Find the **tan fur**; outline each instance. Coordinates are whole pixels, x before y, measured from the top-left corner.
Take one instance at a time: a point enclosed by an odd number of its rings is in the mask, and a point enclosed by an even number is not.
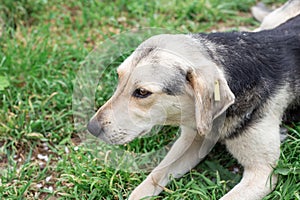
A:
[[[212,127],[212,121],[225,111],[229,106],[233,104],[234,100],[234,96],[228,86],[226,81],[224,77],[222,77],[219,72],[218,76],[213,78],[213,80],[208,80],[200,73],[195,70],[190,71],[192,72],[188,72],[190,81],[194,91],[195,110],[196,118],[197,130],[200,135],[205,135],[206,133],[211,131]],[[220,82],[220,87],[217,89],[220,90],[221,96],[220,101],[214,101],[214,92],[213,88],[215,81]]]

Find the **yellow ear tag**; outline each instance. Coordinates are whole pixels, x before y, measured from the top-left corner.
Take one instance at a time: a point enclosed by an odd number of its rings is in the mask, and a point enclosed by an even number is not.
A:
[[[214,86],[214,97],[215,101],[220,101],[220,87],[219,82],[220,81],[216,80]]]

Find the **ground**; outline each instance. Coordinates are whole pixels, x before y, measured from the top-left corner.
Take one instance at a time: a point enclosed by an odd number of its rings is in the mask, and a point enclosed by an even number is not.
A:
[[[194,32],[235,29],[242,27],[252,29],[258,26],[248,9],[255,4],[256,0],[204,0],[192,1],[160,0],[151,1],[143,0],[139,1],[109,0],[99,1],[21,0],[2,0],[0,7],[0,167],[0,199],[125,199],[130,193],[146,176],[147,172],[134,173],[106,164],[111,154],[97,154],[96,150],[83,144],[79,136],[81,131],[74,126],[74,111],[72,104],[76,75],[89,52],[101,42],[118,34],[145,27],[160,27],[185,33]],[[181,179],[173,179],[166,189],[158,199],[218,199],[237,183],[241,177],[242,169],[226,151],[222,145],[218,145],[204,161]],[[274,191],[264,199],[300,199],[300,124],[295,122],[287,126],[289,130],[287,138],[283,143],[281,156],[274,173],[279,174],[279,183]],[[136,140],[131,144],[118,147],[133,152],[148,152],[165,145],[177,136],[177,129],[173,127],[165,127],[158,135]],[[105,95],[99,96],[96,107],[102,105],[112,92],[116,77],[112,74],[105,76],[109,84],[105,88]],[[264,0],[269,5],[279,5],[284,1]],[[122,59],[115,64],[121,63]]]

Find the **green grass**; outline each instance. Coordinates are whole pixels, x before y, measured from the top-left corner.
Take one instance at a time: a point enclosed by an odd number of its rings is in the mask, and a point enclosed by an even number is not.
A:
[[[91,50],[101,42],[119,33],[146,27],[158,27],[181,32],[197,32],[223,28],[237,28],[243,26],[253,28],[259,25],[249,15],[249,7],[255,4],[255,0],[217,0],[179,1],[175,0],[135,1],[116,0],[112,1],[102,1],[18,0],[14,1],[2,0],[0,4],[0,149],[0,199],[125,199],[130,193],[146,176],[147,172],[134,173],[123,169],[121,163],[112,162],[108,165],[106,161],[113,155],[105,153],[103,149],[99,151],[93,146],[89,146],[79,143],[79,135],[83,130],[74,126],[74,116],[81,115],[72,109],[72,103],[74,91],[74,81],[82,63]],[[159,199],[218,199],[237,183],[241,177],[241,169],[234,159],[228,154],[222,146],[217,146],[206,160],[181,179],[172,180],[167,190],[160,195]],[[290,134],[283,144],[281,157],[274,172],[280,175],[279,183],[274,191],[264,199],[299,199],[300,177],[300,123],[290,127]],[[177,129],[173,127],[165,127],[157,135],[136,140],[131,144],[115,148],[137,153],[152,152],[167,144],[177,136]],[[98,87],[96,107],[102,105],[113,92],[116,80],[114,68],[123,61],[128,52],[124,56],[116,57],[107,72],[103,75],[106,85],[102,89]],[[267,3],[282,3],[283,1],[268,0]],[[237,174],[233,173],[233,168],[240,169]],[[91,82],[98,82],[92,78]]]

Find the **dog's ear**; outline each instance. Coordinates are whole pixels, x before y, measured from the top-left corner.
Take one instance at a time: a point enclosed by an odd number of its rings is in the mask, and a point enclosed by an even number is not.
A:
[[[193,88],[195,105],[195,114],[197,130],[200,135],[204,135],[209,132],[210,132],[212,128],[213,120],[222,114],[229,106],[233,104],[235,99],[234,95],[230,89],[224,77],[219,74],[216,76],[209,76],[205,77],[205,75],[200,73],[193,69],[187,72],[187,79]]]

